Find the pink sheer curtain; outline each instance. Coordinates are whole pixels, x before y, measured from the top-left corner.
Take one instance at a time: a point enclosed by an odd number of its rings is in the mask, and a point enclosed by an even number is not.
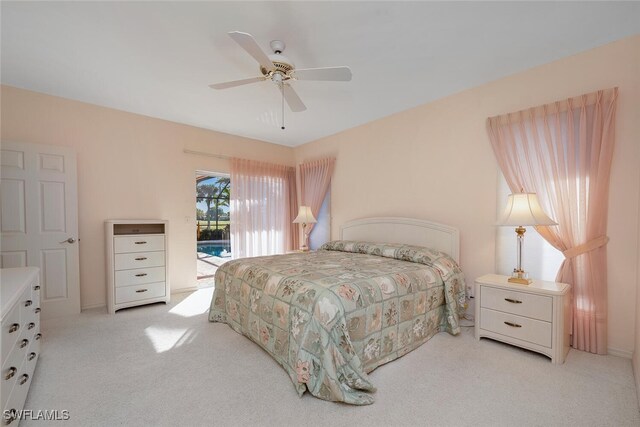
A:
[[[298,224],[293,224],[292,222],[296,217],[298,213],[298,205],[296,181],[296,171],[293,167],[287,169],[287,175],[285,183],[286,186],[285,193],[288,194],[289,200],[288,206],[289,210],[289,215],[287,219],[289,226],[287,229],[286,242],[286,250],[290,251],[299,249],[300,243],[300,230]]]
[[[256,161],[233,158],[231,162],[231,183],[232,189],[230,197],[231,227],[230,226],[232,253],[234,258],[268,255],[282,253],[297,246],[297,233],[292,224],[294,217],[291,213],[297,211],[295,177],[295,168],[291,167]]]
[[[547,241],[566,256],[558,273],[556,281],[572,284],[572,347],[598,354],[607,354],[607,285],[606,234],[610,170],[614,146],[616,105],[618,90],[613,88],[514,113],[493,117],[487,120],[488,133],[499,165],[512,191],[536,192],[548,213],[558,222],[558,226],[535,228]]]
[[[335,158],[327,158],[303,163],[300,166],[301,200],[303,206],[309,206],[315,218],[317,218],[324,199],[330,185],[335,163]],[[314,224],[310,224],[309,230],[312,230]]]

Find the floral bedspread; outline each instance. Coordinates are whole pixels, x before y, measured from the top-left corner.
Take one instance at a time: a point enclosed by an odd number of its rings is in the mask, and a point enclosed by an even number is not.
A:
[[[210,321],[223,322],[260,345],[285,368],[301,396],[305,390],[322,399],[358,405],[372,404],[375,388],[368,378],[368,372],[413,350],[442,330],[457,336],[460,330],[458,322],[465,306],[465,286],[463,272],[447,254],[421,247],[346,241],[334,241],[326,244],[317,252],[240,259],[227,262],[217,270],[209,317]]]

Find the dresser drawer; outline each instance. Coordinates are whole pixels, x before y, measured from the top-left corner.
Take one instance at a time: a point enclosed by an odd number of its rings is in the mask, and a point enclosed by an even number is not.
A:
[[[0,391],[2,398],[0,403],[0,407],[4,407],[6,404],[12,389],[16,381],[20,374],[20,369],[24,363],[25,360],[26,348],[20,348],[17,344],[8,355],[7,359],[3,359],[3,367],[2,367],[0,380],[1,382]]]
[[[1,346],[2,348],[1,357],[4,362],[18,338],[22,332],[22,326],[20,322],[20,307],[17,303],[10,311],[8,315],[2,320],[2,331]]]
[[[33,299],[32,292],[31,288],[27,288],[23,294],[18,304],[20,308],[21,312],[20,316],[21,322],[21,327],[26,328],[29,323],[35,321],[35,308],[39,306],[39,301]]]
[[[480,301],[481,307],[536,319],[551,322],[553,309],[553,301],[551,297],[536,295],[528,293],[490,287],[491,286],[483,286],[481,290]]]
[[[165,251],[158,251],[156,252],[150,252],[128,253],[116,254],[115,257],[114,266],[115,270],[123,270],[141,268],[164,266],[165,264]]]
[[[40,344],[42,340],[41,338],[37,339],[34,338],[32,342],[31,342],[28,350],[26,355],[27,363],[27,371],[30,375],[34,372],[36,364],[40,354]],[[37,329],[36,334],[41,333]]]
[[[15,377],[15,381],[10,395],[5,405],[5,409],[22,409],[34,374],[27,372],[28,366],[25,358],[24,363],[23,363]],[[15,422],[15,424],[9,424],[12,425],[16,425],[19,423]]]
[[[481,308],[481,315],[480,328],[486,330],[503,335],[546,347],[551,348],[552,342],[552,325],[551,323],[483,308]]]
[[[32,286],[32,298],[34,302],[40,302],[41,285],[38,283],[34,283]]]
[[[165,282],[161,282],[157,283],[152,283],[136,286],[129,286],[116,288],[115,293],[115,301],[117,304],[130,302],[154,298],[165,296]]]
[[[18,426],[19,420],[10,417],[10,415],[4,416],[6,410],[8,414],[15,414],[16,411],[22,410],[28,391],[28,387],[30,386],[31,378],[26,383],[20,386],[16,382],[10,395],[3,409],[2,416],[3,426]]]
[[[165,248],[165,235],[137,235],[135,236],[114,236],[114,251],[116,254],[121,253],[163,251]]]
[[[115,274],[115,284],[116,288],[119,287],[143,284],[164,281],[165,279],[165,267],[153,267],[151,268],[147,268],[116,271]]]
[[[32,344],[35,342],[35,338],[39,332],[40,328],[39,323],[39,319],[33,319],[33,321],[28,323],[24,325],[26,331],[26,335],[22,337],[25,338],[29,340],[30,344]]]
[[[21,315],[21,329],[23,329],[23,332],[34,328],[28,326],[33,323],[38,323],[40,318],[39,311],[40,313],[39,304],[39,300],[32,300],[31,304],[25,306],[25,301],[20,301]]]

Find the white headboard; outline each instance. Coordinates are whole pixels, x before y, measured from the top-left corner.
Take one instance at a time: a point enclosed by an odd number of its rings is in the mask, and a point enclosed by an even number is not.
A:
[[[393,217],[379,217],[377,218],[364,218],[346,222],[340,228],[340,235],[342,240],[356,240],[373,242],[396,243],[422,246],[438,250],[449,254],[455,261],[459,263],[459,233],[458,229],[445,225],[424,220]]]

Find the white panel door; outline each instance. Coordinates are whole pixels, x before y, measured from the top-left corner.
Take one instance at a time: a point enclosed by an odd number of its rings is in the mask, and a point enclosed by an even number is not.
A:
[[[56,317],[80,312],[78,220],[76,154],[71,148],[57,146],[8,142],[1,142],[0,149],[1,178],[0,183],[0,268],[35,266],[41,268],[41,314],[43,319]]]

